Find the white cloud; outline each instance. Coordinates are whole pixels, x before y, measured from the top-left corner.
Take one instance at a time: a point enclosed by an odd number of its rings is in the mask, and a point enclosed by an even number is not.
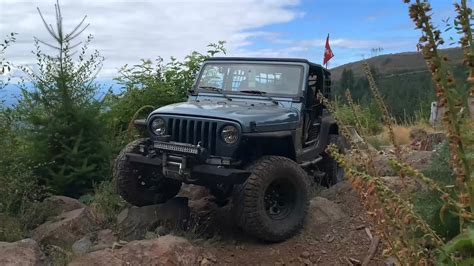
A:
[[[91,25],[83,34],[94,34],[93,48],[98,49],[106,59],[102,73],[103,77],[116,75],[116,69],[122,65],[136,63],[142,58],[168,57],[173,56],[182,57],[194,50],[205,51],[207,44],[221,40],[227,41],[228,54],[235,54],[251,43],[251,38],[257,37],[268,38],[275,38],[274,33],[262,32],[257,28],[271,24],[288,22],[302,15],[297,9],[300,0],[202,0],[166,0],[154,1],[148,0],[136,1],[130,0],[126,1],[62,0],[61,5],[66,29],[71,29],[81,20],[84,15],[88,16],[86,20]],[[10,60],[18,64],[28,64],[34,62],[34,56],[30,52],[33,48],[33,36],[46,40],[50,40],[35,8],[40,8],[48,22],[54,23],[54,0],[30,1],[0,0],[0,37],[12,31],[19,33],[17,43],[9,49],[7,56]]]
[[[335,67],[342,64],[349,62],[363,59],[371,55],[371,49],[380,47],[384,48],[384,52],[398,52],[402,48],[409,50],[414,45],[411,39],[386,40],[376,39],[366,39],[330,38],[330,45],[335,56],[331,62],[331,67]],[[270,41],[275,44],[283,44],[286,46],[279,48],[249,49],[245,47],[237,49],[233,52],[239,56],[276,57],[302,57],[318,63],[322,62],[325,47],[326,39],[311,39],[298,41],[286,39],[279,39],[278,36]]]

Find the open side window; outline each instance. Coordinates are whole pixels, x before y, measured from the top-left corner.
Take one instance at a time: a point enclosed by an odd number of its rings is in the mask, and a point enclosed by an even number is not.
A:
[[[321,119],[323,112],[324,107],[317,98],[318,91],[320,92],[326,97],[330,97],[330,87],[331,83],[330,78],[330,73],[326,70],[319,66],[310,66],[308,77],[308,85],[305,105],[304,126],[303,142],[306,147],[312,145],[317,141],[319,134],[321,123]]]

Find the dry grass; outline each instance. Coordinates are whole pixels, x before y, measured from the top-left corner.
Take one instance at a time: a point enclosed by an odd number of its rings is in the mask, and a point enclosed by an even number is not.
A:
[[[411,143],[410,132],[414,129],[422,129],[428,133],[432,133],[436,131],[433,127],[425,123],[420,122],[415,124],[409,125],[397,125],[393,126],[393,131],[395,136],[395,140],[398,145],[407,145]],[[368,136],[367,139],[368,142],[377,149],[378,149],[384,146],[390,146],[391,144],[389,135],[389,131],[387,127],[384,127],[382,133],[372,136]]]

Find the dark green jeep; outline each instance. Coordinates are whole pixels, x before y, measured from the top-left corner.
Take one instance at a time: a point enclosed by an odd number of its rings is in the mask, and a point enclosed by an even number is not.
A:
[[[274,242],[284,240],[295,234],[303,225],[307,212],[311,186],[316,182],[326,186],[333,185],[341,179],[343,173],[336,163],[324,152],[328,143],[336,143],[343,149],[337,125],[317,98],[317,91],[329,97],[331,83],[329,70],[303,59],[250,58],[212,58],[205,61],[186,102],[164,106],[152,112],[145,121],[135,121],[136,125],[146,128],[150,137],[131,142],[117,158],[114,173],[120,195],[133,205],[140,206],[162,203],[175,196],[179,191],[182,183],[195,184],[207,187],[220,203],[226,203],[231,198],[238,225],[245,231],[261,239]]]

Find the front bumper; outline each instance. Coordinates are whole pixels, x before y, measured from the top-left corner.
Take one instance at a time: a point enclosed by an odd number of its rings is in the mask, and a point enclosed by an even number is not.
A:
[[[208,158],[207,150],[197,145],[179,143],[173,142],[153,141],[153,156],[148,156],[143,154],[133,153],[127,153],[128,161],[136,163],[145,164],[161,168],[162,172],[165,177],[181,181],[186,183],[203,184],[215,183],[236,184],[241,184],[251,175],[249,171],[228,167],[221,165],[215,165],[207,164],[206,161],[210,161]],[[228,158],[212,158],[213,161],[228,161]],[[142,152],[146,149],[143,147]]]

